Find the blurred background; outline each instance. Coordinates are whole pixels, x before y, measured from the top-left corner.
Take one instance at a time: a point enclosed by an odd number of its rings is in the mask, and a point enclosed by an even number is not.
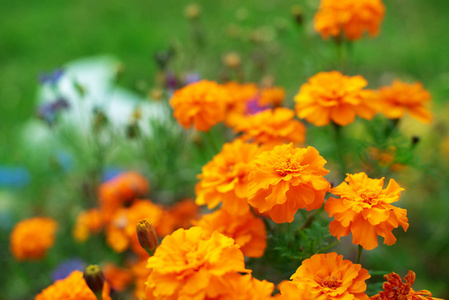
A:
[[[52,251],[52,261],[43,263],[16,263],[9,252],[9,235],[15,223],[24,218],[43,213],[67,221],[66,233],[70,234],[70,225],[80,208],[72,204],[81,198],[80,190],[89,188],[90,173],[101,159],[101,180],[119,170],[137,168],[146,173],[141,149],[137,145],[127,146],[126,139],[130,134],[130,115],[140,105],[144,114],[157,116],[158,104],[144,108],[157,100],[161,81],[174,81],[173,87],[197,77],[221,81],[231,79],[253,82],[271,82],[286,89],[286,105],[293,108],[293,97],[307,78],[321,71],[329,71],[337,67],[335,48],[313,31],[312,21],[319,4],[318,0],[183,1],[179,0],[151,1],[83,1],[0,1],[0,152],[0,279],[1,299],[30,299],[49,283],[49,267],[56,267],[61,261],[96,249],[94,244],[87,249],[68,241]],[[439,297],[449,297],[448,279],[449,275],[449,184],[449,126],[447,101],[449,97],[449,3],[444,0],[385,0],[386,14],[379,37],[361,39],[349,46],[347,75],[364,75],[372,89],[390,83],[393,78],[420,82],[432,93],[435,121],[429,126],[405,121],[400,127],[408,137],[419,136],[420,140],[413,164],[395,176],[406,189],[398,206],[407,208],[410,225],[408,233],[396,230],[398,241],[393,247],[382,246],[364,254],[363,263],[370,269],[406,274],[409,269],[417,273],[415,290],[428,289]],[[43,103],[69,95],[87,99],[75,115],[87,110],[99,117],[107,110],[110,121],[117,124],[113,146],[87,138],[82,117],[76,116],[64,130],[55,129],[53,116],[46,113]],[[185,175],[170,174],[178,179],[170,184],[157,174],[147,174],[159,193],[172,193],[193,196],[194,177],[208,158],[195,161]],[[58,70],[63,70],[64,74],[57,91],[42,84],[58,77]],[[104,253],[92,253],[91,260],[100,259]],[[161,80],[161,70],[173,76]],[[114,103],[109,111],[103,104],[110,100]],[[82,147],[83,143],[94,145],[87,151]],[[324,143],[318,136],[313,142]],[[164,142],[176,145],[176,140]],[[79,107],[70,102],[69,107]],[[167,155],[176,156],[176,151]]]

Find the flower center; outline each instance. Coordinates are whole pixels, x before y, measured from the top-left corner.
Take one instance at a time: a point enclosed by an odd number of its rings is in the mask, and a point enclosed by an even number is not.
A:
[[[321,280],[321,284],[323,287],[327,287],[333,289],[335,289],[341,286],[342,285],[342,281],[334,276],[327,276]]]
[[[288,174],[297,173],[302,171],[310,165],[306,164],[308,165],[302,165],[298,162],[296,161],[292,161],[290,160],[292,159],[288,158],[286,160],[278,163],[275,167],[275,171],[281,176],[285,176]]]
[[[378,192],[365,188],[363,188],[358,191],[358,195],[363,199],[363,202],[368,204],[371,205],[373,204],[373,199],[374,199],[378,196]]]

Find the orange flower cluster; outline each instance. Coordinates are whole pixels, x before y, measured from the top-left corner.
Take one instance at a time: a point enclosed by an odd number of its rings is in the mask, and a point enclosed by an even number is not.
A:
[[[383,19],[385,12],[385,8],[381,0],[322,0],[319,9],[314,18],[314,28],[325,40],[331,36],[337,37],[344,33],[346,39],[353,41],[361,38],[364,32],[368,31],[371,36],[378,35],[380,24]]]
[[[304,118],[309,122],[317,126],[323,126],[328,124],[332,121],[339,125],[343,126],[352,123],[355,119],[356,115],[365,119],[370,119],[377,113],[373,101],[373,92],[368,90],[363,90],[367,85],[367,81],[361,76],[355,76],[351,77],[343,75],[339,72],[333,71],[319,73],[310,78],[308,82],[302,85],[299,92],[295,97],[296,109],[299,118]],[[331,1],[336,3],[339,1]]]
[[[100,210],[106,223],[109,222],[113,216],[115,212],[125,204],[130,204],[134,199],[143,198],[149,193],[149,183],[144,177],[137,173],[133,172],[128,172],[117,176],[111,180],[104,183],[100,186],[99,193]]]
[[[294,112],[287,108],[277,108],[273,110],[269,109],[241,119],[239,123],[235,125],[234,130],[235,133],[241,133],[243,134],[239,137],[245,141],[253,141],[254,143],[268,145],[278,145],[287,142],[302,143],[305,139],[305,126],[300,122],[294,119]]]
[[[315,254],[310,258],[303,261],[301,265],[291,277],[292,281],[281,283],[280,288],[281,295],[278,299],[284,300],[291,299],[317,299],[321,300],[344,299],[364,299],[368,300],[369,298],[365,293],[367,286],[364,281],[371,277],[366,269],[364,269],[358,264],[354,264],[348,260],[343,260],[343,256],[333,252],[326,254]]]
[[[251,271],[244,268],[244,256],[232,239],[216,232],[211,235],[199,227],[193,227],[187,230],[179,229],[164,238],[153,256],[148,259],[147,267],[151,269],[151,273],[148,278],[146,295],[148,300],[155,299],[215,299],[221,294],[226,294],[229,288],[229,284],[225,277],[238,275],[238,272],[247,273]]]
[[[284,89],[281,87],[266,87],[268,88],[263,88],[260,93],[261,93],[259,101],[258,100],[259,105],[264,106],[277,107],[281,106],[284,100],[286,94]]]
[[[226,116],[226,111],[229,103],[232,101],[232,97],[225,88],[214,82],[204,80],[196,82],[176,91],[170,101],[170,104],[174,111],[174,116],[183,127],[187,129],[193,125],[194,128],[199,131],[207,131],[214,125],[224,120]]]
[[[247,202],[249,187],[249,181],[248,177],[252,167],[251,164],[254,158],[260,151],[256,144],[244,143],[240,140],[236,140],[231,143],[225,144],[220,152],[208,163],[202,169],[202,173],[197,177],[201,180],[196,186],[195,190],[197,195],[196,204],[201,205],[207,204],[209,209],[216,207],[219,203],[223,202],[223,209],[233,214],[244,214],[249,211],[249,206]]]
[[[103,228],[104,223],[102,215],[98,209],[90,209],[79,214],[76,221],[75,226],[73,230],[73,235],[76,240],[80,242],[86,241],[89,237],[91,233],[95,234],[100,232]]]
[[[227,283],[227,289],[226,293],[222,294],[215,298],[212,299],[217,300],[233,300],[237,299],[248,300],[264,300],[275,299],[271,295],[274,289],[274,284],[265,280],[260,281],[253,277],[249,274],[243,275],[234,274],[226,277]]]
[[[422,84],[417,82],[413,84],[404,83],[399,80],[395,80],[391,86],[388,86],[379,88],[376,97],[378,107],[379,111],[389,118],[394,119],[402,118],[407,111],[412,117],[413,117],[424,123],[430,123],[432,120],[432,113],[425,106],[431,101],[431,94],[423,88]]]
[[[329,183],[324,177],[329,171],[323,168],[326,161],[318,152],[315,148],[311,147],[303,148],[294,148],[292,144],[273,147],[273,150],[263,152],[254,159],[254,168],[250,175],[250,196],[248,200],[249,204],[254,207],[261,213],[266,212],[275,223],[293,222],[295,212],[299,209],[306,208],[306,210],[318,209],[324,202],[324,195],[330,187]]]
[[[252,83],[227,82],[222,86],[228,90],[228,91],[232,96],[231,102],[228,105],[228,112],[226,118],[226,125],[231,126],[237,124],[241,117],[245,115],[247,111],[248,102],[257,97],[259,93],[259,90],[256,84]]]
[[[261,257],[264,253],[266,246],[266,230],[264,222],[260,218],[256,217],[249,211],[243,215],[239,215],[231,214],[223,210],[217,210],[211,214],[205,215],[198,221],[193,224],[200,227],[211,234],[215,231],[223,234],[234,239],[236,243],[241,246],[241,250],[246,257]]]
[[[116,291],[121,292],[125,290],[128,285],[132,282],[133,277],[131,271],[127,269],[123,268],[121,268],[111,263],[108,264],[102,268],[105,276],[106,281],[110,284],[112,289]]]
[[[335,220],[330,223],[330,233],[339,239],[343,236],[345,236],[352,232],[354,244],[359,245],[368,250],[373,249],[378,246],[377,236],[383,236],[385,244],[390,245],[395,243],[396,239],[392,233],[392,229],[402,226],[405,232],[408,228],[407,210],[395,207],[390,204],[399,200],[400,194],[403,189],[392,178],[386,189],[383,189],[384,179],[371,179],[364,173],[357,174],[347,174],[345,182],[330,190],[335,195],[340,196],[340,198],[329,198],[326,203],[324,208],[328,212],[330,217],[334,216]]]
[[[409,271],[407,275],[404,277],[405,283],[402,282],[401,277],[397,274],[393,272],[384,276],[387,281],[383,285],[383,291],[379,292],[379,294],[371,297],[371,300],[394,300],[398,299],[411,300],[443,300],[441,299],[432,297],[431,291],[426,290],[414,291],[411,287],[416,279],[416,275],[413,271]]]
[[[76,300],[98,300],[94,293],[90,290],[85,281],[83,277],[83,273],[79,271],[73,271],[68,277],[62,280],[57,281],[52,285],[48,287],[35,297],[35,300],[53,300],[57,299]],[[110,294],[110,288],[109,284],[105,281],[102,293],[102,300],[111,300]]]
[[[45,255],[47,250],[53,246],[55,238],[55,232],[57,228],[57,224],[53,219],[41,217],[36,217],[24,220],[16,224],[11,233],[10,238],[10,245],[13,256],[18,260],[37,260],[43,258]]]

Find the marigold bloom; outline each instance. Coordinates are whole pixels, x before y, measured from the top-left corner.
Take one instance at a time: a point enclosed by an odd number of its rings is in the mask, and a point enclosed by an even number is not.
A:
[[[298,285],[290,281],[285,280],[281,282],[278,286],[278,290],[280,291],[280,294],[275,295],[275,299],[280,300],[295,300],[299,299],[304,300],[329,300],[326,294],[319,295],[316,293],[312,293],[312,289],[310,286],[302,284]]]
[[[264,300],[273,299],[271,295],[274,289],[274,284],[265,280],[260,281],[253,277],[249,274],[244,275],[236,274],[230,274],[223,279],[228,282],[228,287],[226,293],[216,298],[212,298],[215,300],[233,300],[237,299],[242,300]]]
[[[365,30],[372,36],[378,35],[380,24],[383,19],[385,12],[385,8],[381,0],[322,0],[319,9],[314,18],[314,27],[316,31],[320,33],[325,40],[330,36],[337,37],[344,33],[346,39],[353,41],[361,38]]]
[[[231,81],[233,82],[228,82],[223,85],[224,88],[227,89],[228,93],[232,95],[231,101],[228,104],[228,115],[227,119],[229,119],[229,116],[236,114],[239,115],[244,115],[246,112],[248,102],[253,99],[258,95],[259,91],[257,85],[253,83],[240,83]]]
[[[108,223],[116,211],[126,203],[129,204],[136,199],[145,197],[149,192],[149,183],[143,176],[135,172],[126,172],[128,173],[121,174],[114,178],[102,184],[99,189],[99,194],[100,210],[106,223]]]
[[[371,119],[376,113],[373,102],[373,92],[368,90],[363,90],[367,85],[367,81],[361,76],[355,76],[351,77],[343,75],[336,70],[331,72],[321,72],[308,79],[308,83],[303,84],[295,97],[296,109],[299,118],[304,118],[309,122],[317,126],[322,126],[327,125],[331,121],[343,126],[352,123],[357,115],[365,119]]]
[[[187,129],[193,125],[194,128],[199,131],[207,131],[214,125],[224,120],[226,115],[226,109],[231,100],[232,96],[228,93],[226,89],[214,82],[204,80],[196,82],[176,91],[170,101],[170,104],[174,111],[174,116],[183,127]]]
[[[90,210],[82,212],[78,215],[73,231],[73,235],[76,240],[80,242],[86,241],[89,237],[91,233],[99,233],[103,228],[104,223],[102,215],[98,209],[90,209]]]
[[[292,222],[298,209],[306,208],[306,210],[318,209],[324,202],[324,195],[330,187],[329,183],[324,177],[329,171],[323,168],[326,161],[318,152],[315,148],[311,147],[303,148],[294,148],[292,144],[273,147],[273,150],[263,152],[254,159],[254,168],[250,175],[250,197],[248,200],[249,204],[257,209],[261,213],[267,212],[275,223]]]
[[[121,268],[111,263],[110,263],[103,267],[104,274],[107,281],[111,286],[111,288],[119,292],[124,291],[126,288],[131,282],[133,278],[133,275],[131,271],[127,269],[123,268]]]
[[[383,236],[385,244],[390,245],[395,243],[396,239],[392,233],[393,228],[401,226],[406,231],[409,225],[405,209],[394,207],[391,203],[398,201],[401,193],[404,189],[399,186],[392,178],[386,189],[383,189],[384,182],[384,178],[378,179],[371,179],[363,172],[352,175],[348,173],[345,181],[330,191],[335,195],[340,196],[340,198],[329,198],[326,203],[324,208],[335,220],[330,223],[330,233],[340,239],[341,236],[345,236],[352,232],[354,244],[359,245],[368,250],[373,249],[378,246],[377,236]]]
[[[239,123],[235,125],[234,130],[235,133],[242,133],[240,138],[245,141],[251,140],[255,143],[269,145],[277,145],[286,142],[302,143],[305,139],[305,126],[299,121],[294,119],[294,112],[287,108],[277,108],[273,110],[268,109],[247,117],[241,119]]]
[[[432,120],[432,113],[425,106],[431,101],[431,94],[423,88],[422,84],[418,82],[411,84],[403,82],[399,80],[395,80],[391,86],[388,86],[379,88],[376,99],[379,107],[380,112],[389,118],[394,119],[402,118],[407,111],[412,117],[413,117],[424,123],[430,123]]]
[[[52,300],[56,299],[79,300],[98,300],[94,293],[90,290],[85,281],[83,277],[83,272],[75,270],[67,278],[57,281],[45,289],[39,294],[35,298],[35,300]],[[103,300],[112,300],[109,294],[110,288],[109,284],[105,281],[102,294]]]
[[[47,250],[53,246],[55,238],[55,232],[57,228],[57,224],[52,218],[37,217],[23,220],[16,224],[11,233],[10,238],[10,245],[13,256],[18,260],[37,260],[43,258],[45,255]]]
[[[134,284],[135,288],[133,292],[133,295],[135,299],[146,299],[146,282],[148,277],[151,273],[150,269],[146,268],[147,263],[147,259],[143,259],[135,263],[131,266],[131,271],[134,277]]]
[[[261,257],[264,253],[266,246],[266,230],[265,225],[262,219],[256,217],[249,211],[243,215],[239,215],[231,214],[223,210],[217,210],[211,214],[205,215],[198,221],[193,224],[200,227],[211,234],[216,231],[234,239],[236,243],[241,246],[241,250],[246,257]]]
[[[187,230],[179,229],[171,235],[165,237],[153,256],[148,259],[147,267],[153,270],[147,280],[147,299],[198,299],[213,298],[228,291],[228,282],[222,278],[227,275],[242,272],[246,273],[251,271],[244,268],[244,257],[233,239],[216,232],[211,235],[199,227],[193,227]]]
[[[281,106],[285,97],[285,90],[281,87],[268,87],[270,88],[265,88],[261,90],[261,95],[259,100],[259,104],[262,106],[268,106],[277,107]]]
[[[195,190],[197,195],[196,204],[201,205],[207,204],[209,209],[216,207],[219,203],[223,202],[223,209],[231,213],[240,215],[249,211],[249,206],[247,202],[249,187],[249,181],[248,177],[252,167],[252,162],[255,157],[260,151],[257,144],[245,143],[238,139],[230,143],[224,144],[221,152],[214,156],[214,158],[202,168],[202,172],[198,177],[200,180],[196,186]]]
[[[122,252],[131,246],[133,251],[137,254],[145,257],[147,254],[140,244],[137,237],[136,228],[137,223],[142,219],[147,218],[151,221],[158,235],[161,236],[159,228],[163,221],[164,212],[162,208],[148,200],[141,200],[133,203],[133,205],[128,208],[123,208],[116,213],[106,229],[107,243],[113,249],[118,252]]]
[[[409,270],[408,274],[404,277],[405,283],[402,282],[401,277],[397,274],[393,272],[384,276],[387,281],[383,283],[383,291],[379,292],[379,294],[371,297],[372,300],[394,300],[398,299],[403,300],[443,300],[441,299],[432,297],[431,291],[425,290],[415,291],[411,288],[416,278],[416,274],[412,271]]]
[[[326,254],[315,254],[310,258],[303,261],[301,265],[291,277],[292,283],[299,287],[303,285],[308,287],[310,295],[317,297],[326,296],[326,299],[370,299],[365,293],[367,286],[364,281],[371,277],[366,269],[362,268],[360,264],[354,264],[348,260],[343,260],[343,256],[333,252]]]

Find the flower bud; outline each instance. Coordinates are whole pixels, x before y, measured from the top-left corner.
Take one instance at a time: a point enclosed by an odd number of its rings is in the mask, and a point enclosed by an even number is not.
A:
[[[189,4],[185,9],[185,15],[187,19],[193,20],[198,19],[201,13],[201,7],[197,4]]]
[[[227,54],[223,57],[223,61],[224,63],[228,68],[235,69],[239,68],[241,64],[241,59],[238,53],[232,52]]]
[[[143,219],[138,222],[138,223],[136,227],[137,236],[140,244],[143,249],[151,256],[153,255],[158,245],[158,241],[156,233],[154,227],[148,219]]]
[[[95,295],[98,300],[102,300],[102,294],[105,278],[104,274],[101,269],[98,265],[90,265],[84,270],[83,277],[87,285],[90,289]]]
[[[291,8],[291,12],[294,19],[296,23],[300,26],[303,24],[303,13],[302,9],[299,5],[295,5]]]

